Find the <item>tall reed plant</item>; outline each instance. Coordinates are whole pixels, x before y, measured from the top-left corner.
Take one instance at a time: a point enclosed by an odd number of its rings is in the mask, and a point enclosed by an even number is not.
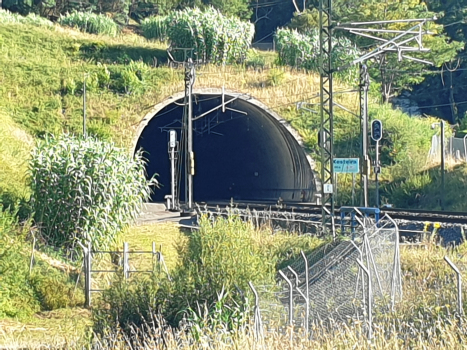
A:
[[[116,147],[112,144],[91,138],[83,139],[68,135],[56,137],[48,136],[33,150],[29,167],[32,192],[31,198],[36,224],[42,228],[42,233],[51,244],[66,248],[74,248],[78,242],[91,242],[94,249],[107,249],[116,241],[119,232],[136,218],[139,213],[143,203],[150,196],[151,188],[156,182],[154,178],[146,181],[145,170],[145,161],[140,151],[132,158],[127,151]]]
[[[143,20],[141,24],[141,28],[144,36],[148,39],[153,39],[163,41],[167,40],[168,26],[168,16],[152,16],[154,17],[149,17]]]
[[[319,71],[319,34],[317,30],[312,30],[308,33],[299,33],[298,31],[285,28],[279,28],[275,34],[274,38],[279,55],[279,63],[283,65],[287,65],[317,72]],[[346,66],[361,54],[355,45],[347,38],[332,38],[332,45],[331,58],[334,69],[341,68]],[[349,67],[336,73],[340,79],[349,82],[355,80],[358,76],[356,70]]]
[[[71,27],[76,28],[84,32],[95,34],[106,34],[112,36],[116,36],[119,31],[119,26],[110,18],[105,15],[101,14],[96,14],[88,12],[73,12],[59,18],[58,22],[62,25]]]
[[[189,9],[173,12],[168,17],[168,30],[167,35],[172,47],[179,48],[193,48],[195,58],[199,60],[208,61],[221,64],[233,63],[245,60],[254,35],[254,27],[252,23],[242,21],[234,17],[227,17],[223,15],[216,9],[210,7],[203,11],[197,8]]]

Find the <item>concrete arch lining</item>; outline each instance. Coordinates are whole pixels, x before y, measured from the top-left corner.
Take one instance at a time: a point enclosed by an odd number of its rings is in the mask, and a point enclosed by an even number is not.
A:
[[[193,90],[193,107],[194,127],[193,146],[195,156],[194,201],[225,200],[276,200],[316,202],[316,195],[320,190],[320,183],[314,171],[314,162],[305,150],[302,140],[296,131],[282,118],[259,101],[246,94],[210,88]],[[170,194],[170,164],[168,154],[168,131],[172,129],[176,130],[178,139],[182,138],[181,126],[183,114],[184,92],[180,92],[157,104],[142,120],[137,130],[133,143],[133,152],[141,148],[146,152],[148,177],[158,173],[158,179],[162,186],[153,196],[153,201],[162,201],[165,195]],[[184,182],[183,177],[180,182],[180,199],[184,201]],[[218,108],[223,101],[230,101],[224,110]],[[179,169],[184,173],[183,163]],[[204,117],[196,118],[210,111]]]

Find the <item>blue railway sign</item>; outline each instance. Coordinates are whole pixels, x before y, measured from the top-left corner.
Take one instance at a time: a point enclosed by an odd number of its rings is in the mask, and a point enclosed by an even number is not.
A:
[[[359,158],[335,158],[334,157],[333,162],[334,173],[359,173],[360,169],[359,168]]]

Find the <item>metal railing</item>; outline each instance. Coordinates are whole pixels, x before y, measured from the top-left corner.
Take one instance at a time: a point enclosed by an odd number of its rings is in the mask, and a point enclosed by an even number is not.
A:
[[[91,307],[92,293],[98,292],[102,292],[106,289],[102,287],[92,287],[102,281],[107,281],[102,276],[99,278],[93,278],[93,274],[120,274],[126,280],[130,279],[130,274],[141,273],[151,274],[157,271],[166,273],[170,281],[171,278],[162,252],[162,246],[157,250],[155,242],[152,242],[152,251],[144,251],[130,250],[128,242],[123,242],[123,251],[103,251],[93,250],[90,244],[87,246],[80,244],[83,251],[83,268],[85,284],[84,290],[85,294],[85,307]],[[135,269],[130,263],[130,256],[135,254],[142,255],[150,255],[151,259],[151,265],[152,269]],[[94,268],[93,260],[102,261],[102,258],[96,259],[96,255],[109,255],[112,263],[105,266],[115,266],[115,268]]]

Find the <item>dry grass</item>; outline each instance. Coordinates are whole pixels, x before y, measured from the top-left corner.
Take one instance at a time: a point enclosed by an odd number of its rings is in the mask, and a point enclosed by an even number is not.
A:
[[[64,349],[79,348],[77,344],[81,343],[85,338],[91,324],[90,311],[85,309],[78,308],[74,309],[66,309],[56,310],[49,312],[42,312],[25,322],[9,319],[0,320],[0,349],[43,349],[44,347],[51,348],[66,348]]]
[[[305,72],[283,67],[271,68],[261,71],[246,69],[240,66],[223,66],[208,65],[199,67],[196,71],[196,80],[194,88],[201,88],[205,87],[220,88],[223,86],[227,89],[248,94],[259,100],[272,109],[278,111],[290,108],[295,108],[296,103],[302,101],[313,103],[319,102],[319,75],[315,73]],[[352,93],[336,95],[336,102],[343,104],[351,110],[356,111],[358,106],[357,92]],[[175,81],[169,86],[163,87],[161,95],[168,96],[176,92],[184,91],[183,82],[180,78],[180,81]],[[273,85],[268,82],[273,74],[279,74],[283,75],[279,84]],[[335,91],[345,91],[350,90],[350,86],[335,81]]]
[[[205,328],[199,339],[195,340],[186,329],[155,328],[151,327],[142,330],[136,330],[131,344],[132,348],[145,349],[293,349],[403,349],[465,349],[467,337],[457,326],[455,285],[452,272],[443,259],[446,254],[462,269],[465,279],[466,269],[467,244],[447,250],[429,240],[420,248],[401,247],[401,256],[403,275],[404,300],[397,304],[395,313],[376,315],[373,339],[367,340],[363,323],[344,325],[331,329],[318,325],[314,326],[311,337],[305,337],[302,331],[296,331],[292,343],[288,334],[284,334],[273,331],[265,332],[264,341],[258,342],[252,333],[243,328],[233,333],[219,327],[214,329]],[[25,323],[8,320],[0,321],[0,347],[13,348],[37,349],[42,345],[70,348],[79,348],[87,341],[85,329],[91,324],[86,310],[75,309],[41,314]],[[164,223],[131,227],[125,234],[125,239],[136,249],[149,249],[153,241],[162,242],[170,266],[173,267],[178,258],[177,244],[188,239],[174,223]],[[94,341],[103,349],[125,349],[130,347],[128,338],[115,329],[105,337]],[[278,237],[278,244],[282,244],[284,237]],[[268,241],[263,244],[276,244]]]

